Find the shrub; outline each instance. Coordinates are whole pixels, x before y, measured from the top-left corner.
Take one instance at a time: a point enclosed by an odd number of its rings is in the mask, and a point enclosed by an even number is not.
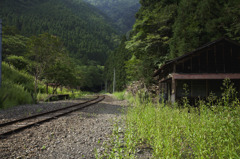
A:
[[[113,95],[119,100],[124,100],[126,98],[124,97],[125,91],[121,91],[123,92],[114,92]]]
[[[12,66],[10,65],[11,66],[7,65],[4,61],[2,64],[2,67],[3,81],[11,81],[12,83],[21,85],[25,89],[29,92],[34,92],[34,80],[32,76],[23,71],[21,72],[17,70]]]
[[[20,85],[15,84],[9,81],[3,81],[2,84],[2,86],[0,90],[0,108],[7,108],[18,105],[25,104],[29,104],[33,103],[32,97],[30,93],[24,89],[24,87]],[[5,98],[4,102],[3,99],[3,98]]]
[[[8,56],[5,61],[10,64],[12,65],[19,70],[27,70],[27,66],[29,62],[29,61],[22,56],[18,56],[13,55],[9,56]]]
[[[33,79],[34,78],[25,72],[21,72],[15,69],[14,67],[10,66],[3,62],[2,65],[2,86],[0,92],[0,108],[6,108],[22,104],[28,104],[33,103],[33,99],[31,95],[34,89]]]

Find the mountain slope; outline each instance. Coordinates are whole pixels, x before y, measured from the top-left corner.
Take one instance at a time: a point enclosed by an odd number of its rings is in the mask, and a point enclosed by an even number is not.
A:
[[[138,10],[139,10],[140,6],[139,0],[83,0],[90,3],[98,8],[111,18],[115,24],[119,27],[122,32],[125,33],[130,30],[131,30],[133,25],[135,21],[135,15]]]
[[[101,64],[105,62],[108,52],[114,48],[114,40],[118,38],[117,33],[109,22],[109,19],[96,8],[80,0],[1,0],[0,3],[1,8],[0,12],[0,16],[3,20],[3,25],[15,25],[19,29],[21,34],[28,36],[39,34],[45,32],[58,36],[63,40],[65,45],[69,50],[73,56],[79,59],[88,59],[96,61]]]

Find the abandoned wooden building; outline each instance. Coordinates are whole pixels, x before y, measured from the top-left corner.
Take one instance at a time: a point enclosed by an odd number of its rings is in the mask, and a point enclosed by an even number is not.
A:
[[[207,97],[212,92],[217,96],[221,95],[221,87],[224,79],[229,79],[233,82],[236,89],[240,94],[240,44],[225,38],[223,38],[207,44],[199,48],[194,51],[189,53],[182,56],[166,62],[162,67],[155,72],[154,76],[159,80],[160,88],[165,93],[167,94],[168,101],[174,102],[184,96],[184,92],[183,85],[187,83],[189,93],[188,94],[189,99],[203,98]]]

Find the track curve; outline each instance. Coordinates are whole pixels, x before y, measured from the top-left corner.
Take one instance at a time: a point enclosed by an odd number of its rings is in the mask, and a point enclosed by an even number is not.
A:
[[[14,133],[16,133],[28,128],[41,124],[65,115],[84,108],[100,102],[105,99],[105,96],[97,96],[96,98],[89,100],[88,101],[72,105],[64,108],[58,109],[51,111],[34,115],[28,117],[15,120],[5,123],[0,124],[0,139],[3,138],[5,138]]]

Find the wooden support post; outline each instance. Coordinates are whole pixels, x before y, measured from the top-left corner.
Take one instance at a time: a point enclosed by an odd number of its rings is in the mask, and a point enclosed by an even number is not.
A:
[[[2,21],[0,18],[0,89],[2,85]]]
[[[105,85],[105,92],[109,91],[108,90],[107,85],[108,85],[107,80],[106,78]]]
[[[208,59],[209,50],[207,50],[206,59],[207,59],[206,66],[207,67],[206,71],[209,72],[209,57]]]
[[[208,84],[208,80],[206,80],[206,97],[208,97],[208,88],[209,90],[208,86],[209,88]]]
[[[232,66],[233,58],[232,60],[233,56],[233,51],[231,46],[230,51],[230,56],[231,54],[229,66],[230,66],[230,71],[232,74],[233,71],[233,67]]]
[[[174,64],[173,67],[173,73],[176,73],[176,64]]]
[[[226,73],[226,60],[224,54],[225,56],[225,44],[223,44],[222,56],[223,60],[223,65],[224,73]]]
[[[215,69],[216,73],[218,73],[217,65],[216,54],[216,44],[214,47],[214,61],[215,67],[216,71]]]
[[[193,62],[192,64],[193,60],[192,62],[193,57],[191,55],[191,72],[193,72]]]
[[[200,73],[201,71],[200,60],[200,56],[198,59],[198,64],[199,68],[198,66],[199,70],[198,72]]]
[[[191,98],[193,96],[192,92],[193,94],[193,81],[191,79],[190,84],[190,88],[191,86],[190,90],[191,92],[190,93]]]
[[[115,68],[114,68],[113,81],[113,94],[115,92],[116,80],[116,75]]]
[[[174,103],[176,99],[176,81],[173,77],[172,79],[172,85],[171,90],[172,88],[171,93],[171,102]]]

